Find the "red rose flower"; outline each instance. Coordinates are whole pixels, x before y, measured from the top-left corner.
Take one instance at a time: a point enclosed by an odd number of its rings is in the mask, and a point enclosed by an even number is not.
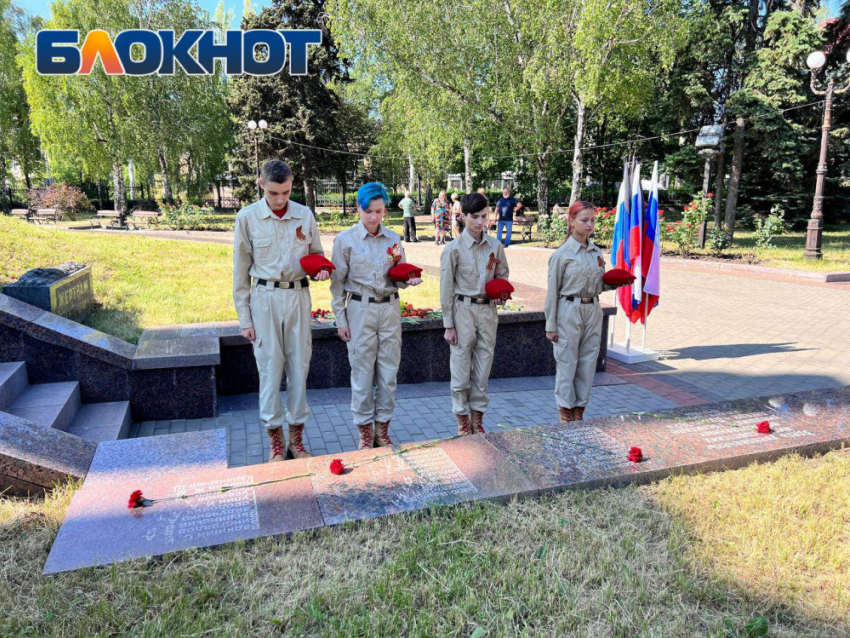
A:
[[[707,197],[711,198],[715,195],[713,193],[709,193],[708,192]]]
[[[341,459],[334,459],[330,465],[330,472],[335,475],[341,475],[344,473],[345,467]]]
[[[671,226],[667,226],[666,230],[669,231],[673,231],[673,228]]]
[[[628,458],[629,462],[640,463],[642,460],[642,450],[638,447],[631,447],[629,451]]]
[[[137,490],[132,492],[129,498],[128,504],[128,508],[131,509],[143,506],[145,499],[143,499],[141,490]]]
[[[763,421],[759,423],[758,422],[757,426],[757,432],[761,434],[769,434],[773,432],[770,426],[769,421]]]

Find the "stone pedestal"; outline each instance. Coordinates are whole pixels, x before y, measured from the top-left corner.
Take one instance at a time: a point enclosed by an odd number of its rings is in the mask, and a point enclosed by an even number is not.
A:
[[[54,268],[39,268],[31,270],[21,276],[17,282],[4,286],[3,293],[9,296],[52,313],[80,322],[89,315],[94,301],[90,266],[69,262]]]

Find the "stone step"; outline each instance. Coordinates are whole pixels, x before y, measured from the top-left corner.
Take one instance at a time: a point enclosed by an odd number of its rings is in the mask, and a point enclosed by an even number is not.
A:
[[[47,426],[64,432],[68,429],[81,405],[79,382],[60,382],[53,383],[39,384],[28,386],[6,411],[7,412],[36,424]]]
[[[9,362],[7,363],[0,363],[0,410],[6,410],[21,395],[28,385],[28,377],[25,362]]]
[[[78,436],[83,439],[97,443],[105,441],[112,441],[126,438],[131,424],[130,405],[128,401],[86,404],[81,406],[77,414],[67,430],[68,433]]]

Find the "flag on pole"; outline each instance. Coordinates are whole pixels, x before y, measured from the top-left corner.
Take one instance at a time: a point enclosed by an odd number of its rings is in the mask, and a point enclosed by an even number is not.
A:
[[[631,196],[628,160],[624,159],[623,179],[621,183],[617,203],[611,251],[611,259],[615,268],[620,268],[631,272],[631,264],[629,260],[629,238],[628,225],[630,217]],[[623,286],[617,289],[617,295],[622,309],[629,317],[631,310],[631,286]]]
[[[658,202],[658,161],[654,163],[648,203],[645,216],[642,255],[643,289],[644,297],[640,313],[641,321],[645,323],[648,316],[653,308],[658,305],[660,297],[660,259],[661,255],[660,224]]]
[[[640,307],[642,299],[642,257],[641,253],[642,245],[644,209],[643,197],[640,176],[640,164],[636,163],[632,174],[631,203],[628,227],[629,240],[628,244],[630,272],[637,278],[631,287],[631,297],[629,306],[625,311],[631,322],[635,323],[640,317]]]

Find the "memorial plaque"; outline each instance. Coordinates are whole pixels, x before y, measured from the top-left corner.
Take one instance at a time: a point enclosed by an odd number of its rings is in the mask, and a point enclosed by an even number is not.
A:
[[[96,454],[90,474],[81,490],[75,494],[44,568],[46,574],[165,553],[188,548],[213,546],[242,539],[279,535],[324,525],[306,473],[306,461],[296,461],[258,466],[248,473],[241,468],[227,469],[224,463],[224,431],[189,433],[112,442],[106,455]],[[161,499],[149,507],[127,509],[129,494],[139,488],[147,499]],[[199,456],[191,454],[192,449],[198,450],[211,439],[221,458],[215,459],[204,453]],[[153,453],[139,454],[138,443],[154,442]],[[162,452],[162,465],[156,466],[156,451]]]
[[[526,474],[540,490],[594,482],[653,469],[651,459],[646,459],[639,468],[628,460],[629,447],[597,427],[571,424],[567,425],[543,426],[520,429],[486,435],[489,441]]]
[[[20,277],[17,282],[4,286],[2,293],[77,322],[83,321],[90,313],[94,300],[90,266],[70,262],[54,268],[40,268],[29,271]]]
[[[314,474],[311,479],[318,504],[326,524],[331,525],[346,521],[370,518],[419,509],[438,504],[451,504],[475,498],[478,491],[451,460],[445,452],[437,447],[429,447],[398,454],[398,450],[384,448],[358,451],[339,455],[348,469],[343,475],[335,476],[328,471],[329,457],[314,457],[308,465]]]

